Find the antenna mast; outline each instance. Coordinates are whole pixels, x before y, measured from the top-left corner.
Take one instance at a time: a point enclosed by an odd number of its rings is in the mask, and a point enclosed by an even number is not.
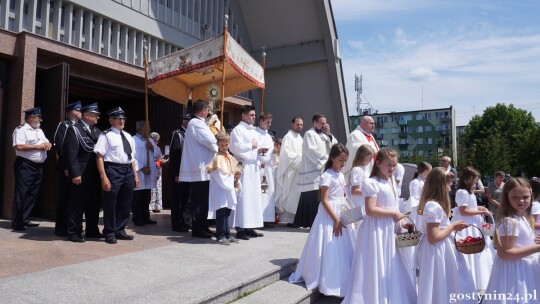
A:
[[[370,115],[372,111],[372,107],[368,100],[362,102],[361,94],[362,96],[362,75],[358,76],[359,75],[355,74],[355,90],[357,94],[356,107],[356,108],[358,115],[364,115],[365,111],[369,115]]]

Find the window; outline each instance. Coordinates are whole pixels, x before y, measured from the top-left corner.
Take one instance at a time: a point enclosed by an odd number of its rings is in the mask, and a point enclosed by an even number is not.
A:
[[[418,115],[417,113],[416,120],[423,120],[424,119],[424,115],[420,113]]]
[[[393,146],[397,146],[398,144],[398,139],[392,139],[392,144]]]
[[[422,133],[423,131],[423,126],[417,126],[417,131],[418,133]]]
[[[424,156],[424,151],[422,150],[418,150],[418,156]]]
[[[386,146],[388,145],[388,140],[381,140],[380,143],[381,145]]]
[[[409,151],[402,151],[401,154],[402,157],[408,157],[409,155]]]
[[[385,133],[386,135],[388,130],[383,128],[381,129],[379,129],[379,134],[384,135]]]
[[[433,139],[431,138],[426,138],[425,141],[426,144],[432,144],[433,143]]]
[[[424,117],[426,120],[430,120],[432,116],[431,114],[433,113],[426,113],[425,112]]]
[[[400,144],[408,144],[408,140],[404,138],[400,139]]]
[[[409,126],[406,127],[406,132],[409,133],[413,133],[413,127]]]
[[[431,132],[432,130],[432,126],[430,125],[426,125],[428,126],[424,126],[425,133],[426,132]]]
[[[391,130],[391,134],[395,134],[399,133],[399,129],[396,127],[392,127]]]
[[[410,114],[402,116],[404,120],[405,120],[407,121],[412,120],[413,116]]]
[[[417,140],[416,138],[416,143],[419,144],[424,144],[424,139],[422,138],[418,138]]]

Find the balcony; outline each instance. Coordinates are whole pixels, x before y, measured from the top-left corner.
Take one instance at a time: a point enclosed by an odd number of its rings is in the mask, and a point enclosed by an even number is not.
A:
[[[440,132],[441,136],[448,136],[450,134],[449,130],[441,130]]]
[[[404,144],[398,144],[399,149],[402,150],[406,150],[408,149],[408,145],[410,144],[406,143]]]
[[[399,132],[399,138],[407,138],[408,134],[408,133],[404,131],[400,131],[402,132]]]
[[[449,122],[451,121],[451,117],[446,116],[442,116],[441,118],[440,116],[440,121],[443,122]]]
[[[407,124],[407,120],[399,120],[398,123],[398,125],[402,126],[406,126]]]

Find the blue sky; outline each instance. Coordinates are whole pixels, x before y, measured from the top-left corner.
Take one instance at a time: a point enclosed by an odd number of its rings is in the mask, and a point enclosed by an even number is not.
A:
[[[393,111],[406,111],[423,109],[431,109],[455,106],[458,125],[466,125],[472,116],[482,114],[485,108],[503,102],[532,112],[536,122],[540,120],[540,1],[526,0],[513,1],[487,0],[440,0],[331,0],[338,32],[350,115],[356,115],[356,94],[354,90],[354,74],[363,74],[363,98],[381,113]]]

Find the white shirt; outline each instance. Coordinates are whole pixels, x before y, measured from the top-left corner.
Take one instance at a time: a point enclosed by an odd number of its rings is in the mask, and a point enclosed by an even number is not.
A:
[[[210,177],[207,172],[206,168],[218,151],[217,141],[213,133],[203,119],[199,117],[196,117],[190,120],[184,136],[184,141],[179,176],[179,180],[187,182],[209,181]]]
[[[105,162],[109,162],[123,164],[128,164],[132,162],[136,161],[135,155],[136,155],[135,143],[134,140],[130,134],[124,131],[122,131],[127,139],[131,147],[132,152],[131,155],[131,160],[129,160],[128,156],[125,152],[123,146],[122,138],[119,129],[114,128],[110,128],[108,132],[106,131],[102,132],[99,137],[97,142],[94,148],[94,152],[102,155]]]
[[[43,131],[40,129],[35,129],[31,127],[27,122],[23,126],[17,127],[14,131],[12,135],[13,141],[13,146],[20,145],[33,145],[45,143],[48,143],[49,141],[45,136]],[[16,155],[37,163],[44,163],[47,157],[47,150],[33,149],[35,150],[31,150],[21,151],[15,150]]]

